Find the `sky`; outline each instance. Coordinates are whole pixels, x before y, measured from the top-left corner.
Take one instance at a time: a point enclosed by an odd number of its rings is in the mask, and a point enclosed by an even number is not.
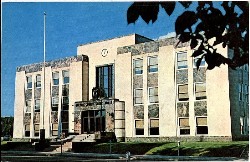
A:
[[[43,13],[46,12],[46,61],[72,56],[76,55],[78,45],[112,38],[135,33],[154,39],[158,38],[174,31],[174,23],[178,15],[184,11],[184,8],[178,4],[173,14],[169,17],[161,7],[157,22],[146,24],[141,18],[134,24],[127,24],[127,10],[133,2],[42,2],[4,2],[2,5],[2,24],[1,72],[1,116],[14,116],[15,81],[15,77],[16,67],[34,63],[43,62]]]

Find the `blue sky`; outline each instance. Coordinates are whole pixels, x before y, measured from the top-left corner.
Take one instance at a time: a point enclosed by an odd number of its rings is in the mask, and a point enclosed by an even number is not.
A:
[[[44,3],[32,2],[21,2],[17,3],[11,2],[2,3],[2,26],[1,77],[1,116],[14,116],[15,76],[16,67],[23,65],[40,62],[43,62],[43,14],[45,10],[47,14],[46,19],[46,61],[76,55],[77,46],[81,44],[112,38],[133,33],[135,33],[154,39],[174,31],[174,23],[178,15],[184,11],[184,8],[179,5],[171,16],[170,18],[162,8],[160,11],[157,21],[153,24],[151,23],[147,25],[141,18],[134,24],[127,25],[126,15],[128,7],[133,3],[129,2],[107,2],[103,3],[99,2],[77,2],[72,3],[60,2],[48,2]]]

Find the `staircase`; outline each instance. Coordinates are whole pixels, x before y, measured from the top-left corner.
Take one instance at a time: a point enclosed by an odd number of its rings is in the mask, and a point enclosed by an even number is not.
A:
[[[95,134],[82,134],[75,136],[75,138],[71,141],[74,142],[96,142],[95,138]]]

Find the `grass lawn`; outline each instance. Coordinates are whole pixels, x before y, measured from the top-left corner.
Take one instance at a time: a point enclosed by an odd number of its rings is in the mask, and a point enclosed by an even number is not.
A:
[[[243,150],[249,146],[249,141],[234,141],[232,142],[182,142],[179,149],[180,149],[180,156],[204,156],[225,157],[239,157]],[[124,154],[128,151],[130,151],[132,155],[133,154],[142,155],[142,154],[153,155],[160,155],[177,156],[178,154],[178,148],[177,143],[112,143],[111,146],[111,152],[113,153],[117,153]],[[109,153],[110,148],[110,144],[108,143],[101,143],[103,144],[98,144],[90,147],[88,146],[83,148],[81,152],[107,153]]]
[[[7,141],[1,141],[1,146],[7,144]]]

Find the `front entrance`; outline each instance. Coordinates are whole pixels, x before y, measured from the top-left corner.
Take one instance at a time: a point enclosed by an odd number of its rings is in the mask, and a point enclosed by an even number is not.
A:
[[[82,121],[82,125],[81,134],[88,133],[100,132],[105,131],[105,110],[89,110],[87,111],[82,111],[82,118],[81,116]]]

